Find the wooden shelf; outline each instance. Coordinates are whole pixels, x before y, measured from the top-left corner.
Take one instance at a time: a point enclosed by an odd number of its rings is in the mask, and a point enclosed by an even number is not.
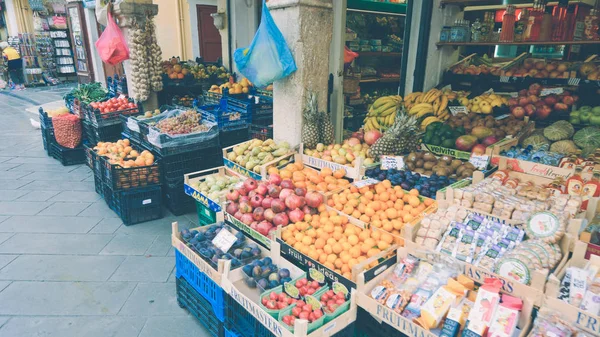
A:
[[[387,83],[398,82],[400,81],[400,77],[396,77],[398,78],[372,78],[362,79],[361,78],[360,83],[373,83],[377,82],[382,83]]]
[[[385,57],[401,57],[403,53],[399,52],[362,52],[358,51],[359,57],[362,56],[366,56]]]
[[[600,45],[600,41],[539,41],[535,42],[528,41],[524,42],[439,42],[435,44],[439,47],[446,46],[484,46],[507,45],[532,45],[536,46],[541,45]]]
[[[441,7],[448,5],[456,5],[462,7],[486,7],[480,10],[498,9],[505,8],[509,4],[515,5],[518,8],[529,7],[533,7],[533,1],[531,0],[462,0],[443,0],[439,3]],[[568,4],[581,4],[585,5],[594,6],[595,2],[594,0],[570,0]],[[557,5],[558,1],[549,1],[547,5],[552,6]],[[476,8],[473,10],[477,10]]]
[[[407,8],[407,4],[401,4],[385,2],[378,2],[367,0],[347,0],[347,9],[351,11],[359,11],[383,15],[406,15]]]

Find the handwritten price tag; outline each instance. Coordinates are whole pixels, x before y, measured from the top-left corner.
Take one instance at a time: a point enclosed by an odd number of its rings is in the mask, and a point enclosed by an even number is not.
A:
[[[540,96],[546,96],[551,94],[555,94],[559,95],[563,93],[564,92],[564,88],[560,87],[558,88],[550,88],[542,89],[540,93]]]
[[[227,230],[225,229],[221,229],[221,230],[215,237],[212,241],[213,244],[224,252],[228,252],[229,250],[237,240],[236,236],[231,233]]]
[[[404,169],[404,164],[403,157],[397,156],[381,156],[381,169],[383,170],[396,169]]]
[[[469,162],[474,165],[477,169],[483,170],[487,169],[487,167],[489,164],[490,159],[489,156],[485,155],[471,155]]]
[[[353,185],[357,187],[357,188],[361,188],[366,186],[373,185],[379,183],[379,181],[375,179],[369,178],[368,179],[354,182]]]
[[[455,116],[456,115],[461,113],[464,114],[468,114],[468,110],[466,106],[448,106],[448,110],[449,109],[451,114]]]

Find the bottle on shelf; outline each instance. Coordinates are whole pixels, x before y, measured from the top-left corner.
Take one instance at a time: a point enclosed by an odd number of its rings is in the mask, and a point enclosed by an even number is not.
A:
[[[514,41],[519,42],[523,41],[529,15],[529,12],[527,8],[524,8],[521,12],[518,20],[515,26],[515,30],[514,31],[515,35],[514,37]]]
[[[559,0],[558,5],[555,7],[553,16],[552,17],[552,41],[564,41],[568,39],[566,35],[568,24],[567,20],[568,6],[569,8],[568,0]]]
[[[495,12],[488,12],[488,19],[487,23],[488,29],[488,37],[487,41],[494,41],[493,36],[494,38],[494,34],[495,28],[494,30],[495,22]],[[497,40],[498,39],[494,40],[497,41]]]
[[[588,15],[585,16],[584,21],[584,32],[583,36],[585,40],[598,40],[599,36],[598,31],[600,26],[600,22],[598,13],[598,9],[591,9]]]
[[[480,18],[477,18],[471,27],[471,41],[474,42],[480,42],[481,40],[481,31],[482,25],[479,19]]]
[[[543,4],[539,1],[536,0],[532,12],[530,13],[527,31],[527,41],[538,41],[540,33],[540,29],[543,15],[544,11],[543,10]]]
[[[464,34],[463,35],[463,42],[470,42],[471,40],[471,29],[470,20],[465,20],[463,26],[463,30]]]
[[[545,7],[540,27],[539,37],[537,41],[551,41],[552,38],[553,16],[552,14],[553,12],[551,7]]]
[[[515,13],[516,10],[514,5],[508,5],[502,20],[502,24],[501,33],[499,39],[500,42],[512,42],[514,39],[514,31],[516,18]]]
[[[480,42],[484,42],[488,41],[490,31],[489,28],[489,12],[485,12],[483,21],[481,24],[479,35],[480,35]]]

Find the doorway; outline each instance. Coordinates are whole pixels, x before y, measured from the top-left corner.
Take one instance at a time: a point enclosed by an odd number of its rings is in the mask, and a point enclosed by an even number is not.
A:
[[[198,33],[200,55],[206,62],[215,62],[222,56],[221,43],[221,36],[218,30],[213,23],[213,19],[210,14],[217,12],[217,6],[200,5],[196,5]]]

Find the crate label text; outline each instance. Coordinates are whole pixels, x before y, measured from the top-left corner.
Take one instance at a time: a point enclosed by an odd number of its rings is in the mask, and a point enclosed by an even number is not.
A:
[[[237,291],[238,290],[234,287],[231,288],[230,296],[234,299],[245,309],[250,313],[263,325],[277,336],[283,336],[282,326],[277,322],[277,320],[263,310],[245,296]]]

